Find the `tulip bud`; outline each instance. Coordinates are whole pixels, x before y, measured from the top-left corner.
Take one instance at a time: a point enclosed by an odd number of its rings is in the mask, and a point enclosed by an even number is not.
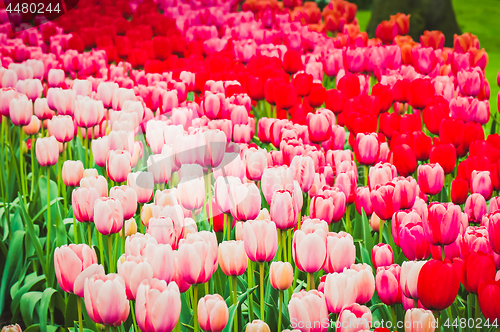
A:
[[[273,288],[280,290],[284,290],[289,288],[292,284],[293,280],[293,269],[290,263],[277,261],[278,262],[272,262],[270,266],[270,270],[269,274],[270,282]]]

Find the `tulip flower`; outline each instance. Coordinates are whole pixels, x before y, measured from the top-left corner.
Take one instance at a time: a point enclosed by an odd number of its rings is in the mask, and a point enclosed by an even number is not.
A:
[[[108,184],[106,180],[103,176],[97,176],[93,175],[95,176],[84,176],[80,181],[80,187],[91,188],[95,188],[98,192],[101,198],[102,197],[107,197],[108,195]]]
[[[83,177],[84,169],[83,163],[79,160],[75,161],[70,160],[66,160],[63,164],[62,171],[62,177],[63,181],[66,186],[72,186],[74,187],[79,185],[80,181]]]
[[[246,254],[251,261],[258,262],[268,262],[272,260],[276,253],[278,241],[277,235],[276,224],[267,220],[249,220],[243,224],[243,240]]]
[[[153,195],[154,189],[154,181],[153,174],[149,172],[137,172],[133,173],[129,173],[127,176],[127,185],[133,189],[136,193],[137,197],[137,202],[141,204],[146,203],[150,201]]]
[[[380,145],[376,132],[369,135],[365,135],[359,132],[356,137],[356,148],[355,150],[356,154],[356,158],[361,164],[365,165],[369,165],[373,164],[377,161],[379,154]]]
[[[300,270],[307,273],[314,273],[320,270],[324,265],[326,258],[326,235],[322,230],[318,230],[312,233],[306,234],[303,231],[299,230],[294,232],[292,252],[294,261],[299,269]]]
[[[179,241],[182,237],[182,230],[184,222],[184,219],[178,220],[176,218],[161,216],[157,218],[154,217],[148,220],[147,227],[147,233],[151,235],[156,239],[158,243],[165,244],[170,244],[173,249],[177,249]]]
[[[290,263],[277,261],[278,262],[272,262],[270,266],[269,279],[272,287],[281,291],[288,289],[292,285],[293,279],[293,269]]]
[[[488,281],[483,283],[479,285],[479,293],[478,291],[479,304],[482,312],[486,319],[488,319],[490,323],[500,320],[500,312],[499,308],[500,300],[500,280],[496,281]]]
[[[142,331],[152,332],[169,331],[173,330],[180,318],[181,306],[181,301],[179,288],[175,282],[167,283],[162,280],[153,279],[149,281],[145,280],[141,282],[137,289],[135,314],[138,326]],[[163,315],[158,315],[157,312],[163,312]]]
[[[196,210],[203,207],[205,199],[205,183],[202,177],[185,177],[179,182],[178,187],[177,196],[180,204],[187,210]]]
[[[417,284],[419,277],[420,271],[422,267],[427,261],[406,261],[402,263],[401,267],[400,282],[400,286],[404,296],[409,298],[413,298],[414,300],[419,299],[419,296]]]
[[[399,230],[399,243],[402,251],[406,258],[410,260],[415,260],[426,259],[430,254],[431,249],[428,241],[425,236],[423,226],[420,218],[413,210],[409,215],[404,218]]]
[[[128,151],[120,150],[111,150],[108,154],[106,160],[106,170],[110,179],[118,183],[123,182],[127,179],[127,177],[131,170],[131,156]]]
[[[355,283],[355,279],[353,275],[348,273],[340,273],[334,272],[326,276],[323,293],[325,294],[326,303],[329,311],[336,314],[340,313],[344,306],[352,304],[356,302],[357,292],[357,286]]]
[[[94,221],[96,228],[101,234],[106,235],[118,233],[122,230],[124,217],[123,216],[123,210],[120,201],[114,198],[101,197],[95,201],[94,206]]]
[[[294,175],[294,180],[298,181],[303,192],[308,192],[311,188],[313,184],[314,178],[314,162],[312,158],[308,156],[302,156],[298,155],[293,157],[290,167]]]
[[[442,261],[432,259],[424,264],[421,269],[418,278],[417,287],[418,297],[424,307],[433,310],[444,310],[452,304],[458,293],[460,285],[460,282],[451,262],[447,259]]]
[[[261,204],[261,200],[260,191],[254,183],[246,183],[244,184],[235,185],[232,189],[233,199],[234,205],[231,206],[230,211],[232,216],[237,220],[248,220],[255,219],[258,215],[260,211]]]
[[[460,207],[451,203],[440,203],[436,202],[430,204],[428,208],[428,217],[423,219],[423,225],[425,237],[430,244],[435,245],[448,245],[454,242],[458,235],[460,230],[460,215],[461,211]]]
[[[137,195],[135,191],[131,187],[127,186],[119,186],[110,188],[109,197],[114,198],[120,202],[123,210],[123,218],[126,220],[132,218],[135,214],[137,207]]]
[[[298,293],[294,293],[288,305],[288,309],[291,323],[293,328],[298,328],[303,331],[308,330],[312,332],[326,332],[329,327],[321,323],[328,320],[328,311],[325,299],[325,295],[315,290],[312,290],[307,292],[303,290]]]
[[[36,155],[38,163],[41,167],[48,166],[52,166],[56,164],[58,160],[59,156],[59,147],[57,141],[53,135],[49,137],[41,138],[37,139],[36,144]]]
[[[261,178],[264,171],[267,167],[268,162],[267,161],[267,155],[265,150],[259,149],[259,150],[252,148],[245,150],[244,158],[246,169],[246,175],[250,180],[259,181]]]
[[[444,171],[442,167],[438,164],[427,164],[418,166],[417,174],[419,186],[421,191],[426,194],[433,195],[438,194],[441,190],[444,184]]]
[[[55,249],[54,254],[54,267],[57,280],[60,286],[65,292],[74,293],[74,285],[76,280],[81,273],[90,266],[97,263],[97,257],[94,249],[85,244],[71,244],[69,245],[65,245]]]
[[[9,115],[11,120],[14,125],[19,126],[25,126],[29,124],[31,120],[33,113],[33,103],[28,99],[26,95],[20,95],[19,97],[11,100],[9,104]]]
[[[411,308],[406,311],[404,324],[406,332],[417,332],[424,331],[433,332],[437,326],[436,320],[432,312],[432,311],[419,308]]]
[[[372,250],[372,262],[375,269],[376,270],[380,267],[391,266],[394,262],[394,256],[393,251],[390,245],[382,243],[378,243],[380,244],[375,245]]]
[[[275,191],[280,190],[286,190],[293,191],[294,187],[294,182],[293,173],[291,169],[286,166],[280,166],[276,167],[271,167],[264,170],[261,180],[261,188],[264,196],[269,205],[271,202]]]
[[[476,193],[469,196],[466,201],[464,210],[467,215],[470,222],[475,222],[480,223],[483,217],[486,213],[487,207],[485,198],[481,195]]]
[[[489,171],[473,171],[471,175],[471,179],[470,184],[471,193],[473,194],[477,193],[482,195],[486,199],[484,200],[488,200],[491,198],[493,187],[492,182]]]
[[[199,323],[202,330],[209,332],[219,332],[223,330],[226,326],[228,322],[229,316],[228,308],[223,298],[218,294],[212,295],[207,295],[200,299],[197,306],[197,319]]]
[[[97,323],[112,326],[119,326],[127,319],[130,309],[125,290],[125,282],[118,274],[109,274],[104,276],[100,275],[94,275],[85,280],[84,294],[86,310],[91,320]]]
[[[373,207],[374,213],[376,213],[381,219],[386,220],[390,219],[395,211],[399,210],[400,204],[400,197],[399,193],[395,189],[395,185],[392,183],[388,183],[385,185],[377,186],[371,193],[371,200]]]
[[[81,187],[73,190],[72,195],[72,206],[75,217],[79,222],[94,222],[94,209],[95,201],[100,198],[98,191],[94,188],[89,188]]]
[[[110,147],[109,136],[105,136],[97,139],[92,140],[92,150],[94,162],[95,162],[97,166],[104,167],[106,166],[107,156],[110,149]]]
[[[197,232],[199,233],[190,234],[184,239],[180,239],[178,254],[178,260],[181,277],[187,282],[191,284],[198,284],[207,282],[218,267],[218,256],[217,241],[214,233],[206,232]]]
[[[336,233],[332,232],[328,232],[326,239],[326,260],[323,268],[327,273],[342,272],[345,268],[349,268],[355,262],[356,254],[356,248],[352,237],[349,233],[343,232]]]
[[[243,274],[246,270],[248,262],[248,257],[245,251],[245,246],[243,241],[223,241],[219,246],[219,264],[223,273],[229,276],[237,276]]]
[[[362,331],[362,329],[369,330],[372,322],[372,314],[369,308],[355,303],[343,307],[339,315],[338,321],[336,323],[336,332],[351,331],[350,327],[354,326],[354,330]]]
[[[375,282],[377,293],[383,303],[389,306],[401,302],[401,298],[400,277],[401,267],[396,264],[392,264],[392,265],[380,267],[377,270]]]
[[[135,261],[133,255],[128,258],[122,256],[118,261],[117,267],[118,273],[121,276],[125,283],[126,292],[128,300],[132,300],[136,299],[137,290],[140,284],[144,281],[151,281],[153,277],[153,271],[152,267],[150,263],[146,261],[141,261],[139,262]]]

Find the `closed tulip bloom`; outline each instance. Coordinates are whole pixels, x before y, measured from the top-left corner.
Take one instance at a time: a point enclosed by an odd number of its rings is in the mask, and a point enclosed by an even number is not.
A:
[[[249,220],[243,224],[243,240],[246,253],[249,259],[255,262],[267,262],[272,261],[276,253],[278,240],[277,235],[276,224],[267,220]]]
[[[140,256],[149,262],[152,268],[153,274],[153,278],[159,279],[164,281],[168,283],[174,280],[175,270],[175,257],[174,252],[170,244],[166,244],[146,243]]]
[[[483,283],[479,286],[479,294],[478,292],[479,303],[481,310],[486,319],[490,322],[498,321],[500,318],[500,280],[495,281],[490,281]]]
[[[111,150],[108,154],[106,160],[106,170],[110,179],[115,182],[120,183],[126,181],[127,177],[131,170],[131,156],[128,151],[120,150]]]
[[[297,326],[302,332],[306,331],[315,332],[326,332],[328,329],[328,325],[320,324],[320,323],[328,320],[328,310],[325,299],[325,295],[315,290],[312,290],[307,292],[303,290],[298,293],[294,293],[288,305],[290,320],[299,323]]]
[[[460,281],[456,273],[450,260],[446,259],[443,261],[431,259],[431,260],[424,264],[419,274],[417,285],[419,299],[424,307],[433,310],[444,310],[452,304],[458,293],[460,286]]]
[[[225,153],[227,140],[226,136],[224,132],[219,130],[210,130],[203,132],[206,142],[204,157],[204,165],[208,167],[218,167],[221,163],[223,159]]]
[[[359,187],[357,189],[355,201],[355,207],[359,214],[363,214],[362,213],[363,210],[367,216],[370,216],[373,212],[373,207],[371,201],[370,189],[367,187]]]
[[[363,304],[367,302],[372,298],[375,291],[375,279],[372,271],[372,267],[365,263],[360,263],[358,264],[352,264],[349,270],[347,270],[347,273],[352,273],[355,278],[355,282],[357,286],[357,292],[356,303]]]
[[[432,311],[419,308],[412,308],[407,310],[405,316],[405,320],[404,324],[405,328],[405,332],[434,332],[437,325],[436,320],[432,312]]]
[[[36,148],[35,146],[37,160],[40,166],[44,167],[45,166],[52,166],[56,164],[58,160],[59,156],[59,148],[58,143],[54,136],[42,138],[37,139],[36,144]]]
[[[278,166],[276,167],[271,167],[264,170],[261,180],[261,186],[263,194],[265,198],[270,206],[273,196],[274,192],[278,190],[286,190],[293,191],[294,187],[294,183],[293,172],[289,167],[285,166]]]
[[[373,247],[372,252],[372,261],[373,265],[376,270],[380,267],[390,266],[390,265],[394,264],[394,256],[393,251],[390,245],[382,243],[380,243]]]
[[[336,332],[353,331],[351,332],[358,331],[369,330],[372,322],[372,314],[369,308],[355,303],[354,304],[348,305],[343,308],[339,315],[339,319],[336,323]]]
[[[408,209],[413,207],[415,203],[418,191],[418,186],[416,181],[413,177],[409,176],[405,178],[403,177],[399,177],[392,180],[395,184],[395,191],[398,192],[401,198],[400,205],[400,209]]]
[[[255,320],[250,323],[247,324],[245,332],[271,332],[271,331],[268,325],[264,322],[260,320]]]
[[[309,138],[311,142],[320,143],[327,140],[331,137],[332,127],[330,122],[326,114],[319,112],[313,113],[307,113],[307,123],[309,134]]]
[[[500,211],[496,211],[491,213],[488,215],[488,222],[487,226],[489,239],[491,246],[492,250],[497,254],[499,254],[500,252]]]
[[[170,244],[173,249],[177,249],[179,240],[182,238],[182,232],[184,224],[184,219],[176,220],[178,218],[172,218],[169,216],[159,216],[150,218],[147,223],[147,233],[151,235],[156,239],[158,243],[163,244]]]
[[[184,177],[178,185],[177,197],[180,203],[185,209],[190,210],[196,210],[203,207],[205,198],[205,183],[202,177]]]
[[[79,160],[74,161],[72,160],[67,160],[63,163],[62,172],[62,177],[63,181],[66,186],[72,186],[74,187],[79,185],[80,181],[83,177],[84,169],[83,163]]]
[[[356,302],[357,292],[357,286],[353,274],[345,273],[340,273],[334,272],[326,275],[323,292],[325,296],[327,306],[329,311],[336,314],[340,313],[344,306],[352,304]]]
[[[97,229],[101,234],[105,235],[114,234],[120,232],[123,226],[123,210],[120,201],[114,198],[110,198],[102,197],[95,201],[94,208],[94,222]]]
[[[80,222],[93,222],[94,218],[94,204],[96,200],[100,197],[98,191],[94,188],[87,188],[81,187],[73,190],[72,197],[72,206],[76,219]]]
[[[143,204],[149,202],[153,196],[154,190],[154,183],[153,174],[149,172],[136,172],[134,173],[129,173],[127,176],[127,185],[133,189],[136,193],[137,197],[137,203]]]
[[[246,270],[248,262],[248,257],[245,251],[245,245],[243,241],[223,241],[219,246],[219,264],[224,274],[228,276],[238,276],[243,274]]]
[[[471,175],[471,179],[470,188],[472,194],[476,193],[481,194],[487,201],[491,198],[493,187],[492,182],[489,171],[478,171],[474,170]]]
[[[23,132],[27,135],[34,135],[38,133],[40,129],[41,125],[41,122],[36,115],[32,115],[31,118],[31,119],[28,125],[22,127]]]
[[[314,180],[314,175],[315,171],[314,162],[312,158],[308,156],[297,155],[293,157],[290,167],[294,175],[294,180],[298,181],[303,192],[308,192],[311,188],[313,184]]]
[[[80,273],[93,264],[97,264],[97,257],[94,249],[85,244],[72,244],[68,245],[64,245],[54,250],[54,264],[55,272],[58,283],[63,290],[68,293],[74,293],[74,287],[75,281],[80,274]]]
[[[323,230],[318,230],[313,233],[305,234],[303,231],[299,230],[294,233],[293,240],[292,251],[294,262],[301,271],[308,273],[314,273],[320,270],[324,266],[326,258],[326,235]]]
[[[310,210],[309,208],[311,218],[317,218],[325,221],[329,224],[333,221],[334,205],[332,197],[326,197],[322,195],[315,195],[311,201],[310,206]]]
[[[400,193],[395,190],[395,185],[392,183],[388,183],[385,185],[377,186],[371,193],[371,200],[373,207],[374,213],[376,213],[381,219],[386,220],[390,219],[394,213],[399,210],[400,206]]]
[[[377,161],[379,154],[380,143],[379,143],[377,134],[374,133],[367,135],[360,133],[358,133],[356,137],[356,147],[355,151],[356,153],[356,158],[358,162],[364,165],[369,165],[373,164]]]
[[[95,188],[98,192],[101,198],[102,197],[107,197],[108,195],[108,184],[105,178],[104,177],[99,175],[100,176],[89,176],[85,177],[85,175],[80,181],[80,187],[91,188]]]
[[[117,274],[109,274],[104,276],[100,275],[95,275],[86,279],[84,289],[84,297],[86,310],[91,320],[100,324],[114,326],[119,326],[128,318],[130,310],[129,302],[127,299],[124,280]]]
[[[109,138],[110,137],[107,136],[92,140],[92,150],[94,162],[99,166],[101,167],[105,167],[106,165],[107,156],[110,149],[110,143]]]
[[[203,331],[212,332],[219,332],[223,330],[226,326],[228,322],[229,316],[228,308],[226,303],[222,297],[218,294],[209,295],[203,297],[199,300],[197,309],[198,315],[198,321],[200,326]]]
[[[9,115],[11,120],[14,125],[19,126],[25,126],[29,124],[31,120],[33,113],[33,104],[25,95],[21,95],[16,98],[12,99],[9,104]]]
[[[57,87],[61,85],[64,82],[65,76],[64,70],[60,69],[56,69],[54,68],[49,70],[48,75],[48,83],[50,87]]]
[[[387,305],[393,305],[397,303],[401,303],[401,296],[402,292],[399,284],[400,278],[401,267],[397,264],[393,264],[389,266],[379,267],[376,274],[375,282],[377,293],[383,303]]]
[[[116,199],[120,202],[123,209],[123,216],[125,220],[132,218],[135,214],[137,207],[137,195],[135,191],[130,187],[125,185],[121,186],[113,187],[110,189],[109,196]]]
[[[233,196],[233,200],[234,204],[230,208],[231,215],[237,220],[250,220],[254,219],[259,215],[261,206],[261,200],[260,191],[254,183],[246,183],[242,184],[238,184],[231,188]]]
[[[484,282],[494,281],[496,276],[496,271],[495,262],[492,255],[481,251],[477,252],[472,252],[465,260],[462,267],[459,271],[459,276],[466,290],[471,293],[478,294],[480,284]]]
[[[487,208],[487,204],[485,198],[481,195],[476,193],[469,196],[466,201],[464,211],[467,215],[470,222],[475,222],[480,223],[483,217],[486,213]]]
[[[295,226],[298,221],[297,216],[298,214],[296,202],[294,199],[294,194],[288,190],[276,190],[273,195],[270,208],[270,214],[271,220],[275,223],[277,228],[282,230],[291,228]]]
[[[34,103],[34,113],[40,120],[50,119],[54,116],[55,112],[49,108],[47,101],[47,98],[37,98]]]
[[[374,189],[378,185],[383,185],[392,180],[397,176],[397,171],[394,165],[387,163],[378,163],[374,166],[370,167],[369,174],[369,185],[370,189]]]
[[[106,109],[107,108],[111,107],[112,99],[114,90],[119,88],[118,84],[114,82],[100,82],[98,86],[97,85],[97,90],[96,99],[103,101],[103,105]]]
[[[125,283],[126,293],[128,299],[132,300],[136,299],[136,295],[138,287],[145,280],[150,282],[153,277],[153,270],[149,262],[145,261],[137,261],[131,256],[127,259],[124,255],[118,260],[117,269],[118,273],[123,279]]]
[[[269,273],[269,279],[272,287],[278,290],[284,290],[289,288],[292,284],[294,275],[292,265],[288,262],[275,261],[271,263]]]
[[[181,277],[187,282],[191,284],[198,284],[207,282],[218,267],[218,256],[217,241],[214,233],[206,232],[199,232],[200,233],[189,234],[186,239],[180,241],[178,253],[178,260]],[[206,233],[206,237],[202,234]]]
[[[2,328],[1,332],[22,332],[22,331],[21,327],[17,324],[13,325],[7,325],[3,327]]]
[[[130,236],[137,233],[137,224],[135,220],[136,219],[130,218],[132,219],[125,220],[124,224],[125,236],[126,237]],[[119,233],[120,237],[124,237],[123,236],[121,232]]]
[[[435,195],[440,192],[444,184],[444,171],[442,167],[438,164],[427,164],[418,166],[417,173],[418,181],[420,189],[423,193],[431,195]]]
[[[142,281],[137,289],[135,314],[138,326],[143,332],[157,332],[170,331],[174,329],[180,317],[181,307],[182,306],[179,288],[175,282],[166,283],[162,280],[153,279],[149,281],[147,280]]]
[[[267,159],[267,154],[265,150],[261,149],[250,148],[246,150],[245,149],[244,158],[246,169],[246,175],[248,179],[256,181],[260,181],[262,175],[268,164]]]
[[[449,245],[455,241],[460,231],[460,223],[461,211],[460,207],[451,203],[440,203],[436,202],[430,204],[428,208],[428,217],[423,219],[424,235],[431,245]]]
[[[224,177],[220,176],[216,178],[214,192],[215,190],[215,197],[216,203],[219,209],[224,213],[228,213],[230,210],[233,203],[232,185],[242,184],[241,180],[237,177],[232,176]]]
[[[327,273],[342,272],[346,268],[348,268],[355,263],[356,255],[356,248],[352,237],[349,233],[343,232],[336,233],[332,232],[328,232],[326,240],[326,247],[327,251],[326,260],[323,268]]]
[[[409,298],[415,299],[419,299],[419,295],[418,291],[417,284],[419,278],[419,274],[422,267],[427,261],[404,261],[401,266],[400,283],[401,289],[404,295]]]
[[[63,143],[68,142],[72,140],[75,134],[75,129],[73,120],[71,116],[67,115],[58,115],[49,120],[48,126],[49,130],[54,136],[57,140],[59,142]]]
[[[90,97],[78,97],[75,102],[75,107],[74,116],[75,122],[77,126],[87,128],[95,126],[100,123],[103,118],[105,114],[105,110],[102,101],[98,100],[91,99]]]
[[[412,211],[409,216],[405,217],[402,224],[399,229],[399,243],[402,251],[406,258],[410,260],[416,260],[425,259],[429,257],[431,248],[425,236],[422,223],[419,218],[412,218],[412,215],[416,217],[416,213]],[[418,219],[418,222],[414,222],[415,219]]]

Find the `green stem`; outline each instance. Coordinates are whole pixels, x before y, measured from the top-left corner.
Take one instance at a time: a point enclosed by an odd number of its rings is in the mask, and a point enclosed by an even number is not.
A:
[[[232,280],[231,280],[233,284],[234,300],[234,304],[236,307],[236,311],[234,317],[234,332],[238,332],[238,319],[237,300],[237,276],[231,276]]]
[[[79,331],[82,332],[83,332],[83,328],[82,313],[81,298],[77,296],[76,295],[77,299],[77,304],[79,323]],[[76,328],[75,329],[76,331]]]
[[[62,175],[61,166],[62,162],[61,158],[58,158],[57,163],[57,171],[58,173],[57,180],[58,196],[62,195]]]
[[[280,290],[279,293],[279,299],[278,308],[279,312],[278,319],[278,332],[281,332],[282,330],[282,322],[283,298],[283,291]]]
[[[31,180],[30,201],[32,201],[33,197],[34,185],[35,176],[34,167],[34,161],[35,149],[34,151],[35,141],[34,136],[31,136],[31,152],[30,150],[31,158],[31,171],[32,175]]]
[[[367,187],[368,185],[368,178],[369,172],[368,167],[367,165],[363,165],[364,171],[364,186]]]
[[[292,238],[293,236],[292,229],[290,229],[287,231],[288,235],[288,257],[289,261],[292,265],[293,262],[292,251]]]
[[[311,289],[311,276],[308,272],[307,275],[307,282],[306,291],[310,291]]]
[[[88,237],[89,247],[93,248],[92,247],[92,238],[91,223],[89,222],[87,223],[88,231]]]
[[[208,280],[205,284],[204,282],[205,291],[205,295],[208,295],[209,293],[209,282]]]
[[[109,267],[110,273],[115,273],[113,253],[112,246],[112,234],[110,234],[107,236],[108,240],[108,251],[109,263]]]
[[[72,155],[71,142],[73,141],[70,141],[66,143],[67,145],[68,152],[69,156],[69,160],[73,160]]]
[[[391,308],[392,320],[393,327],[397,327],[397,320],[395,311],[395,307],[396,306],[392,305],[389,307]]]
[[[259,263],[260,273],[260,301],[261,319],[262,321],[266,321],[264,319],[265,308],[264,297],[264,263],[262,262]]]
[[[97,235],[99,243],[99,248],[101,264],[104,266],[105,266],[105,261],[104,250],[103,245],[104,247],[103,240],[103,235],[98,231],[97,230]],[[108,267],[108,273],[109,271],[109,265]]]
[[[480,321],[481,319],[481,313],[479,303],[478,295],[475,295],[475,321]],[[478,327],[476,327],[476,331],[479,332],[481,329],[478,324]],[[450,314],[450,318],[451,320],[451,316]],[[447,308],[450,309],[450,307]]]
[[[90,168],[89,163],[89,148],[88,150],[89,140],[86,138],[88,137],[87,134],[88,134],[87,131],[84,140],[84,148],[86,152],[85,160],[85,164],[87,169]],[[88,131],[88,128],[87,129]]]
[[[282,236],[281,232],[283,232],[279,229],[277,229],[278,246],[277,257],[277,261],[281,261],[282,251],[283,253],[282,247],[283,245],[282,240]]]
[[[350,214],[350,206],[352,206],[348,204],[346,210],[346,229],[348,233],[352,235],[352,228]]]
[[[441,245],[441,249],[442,259],[444,262],[445,258],[445,246],[443,245]]]
[[[133,321],[134,331],[139,331],[137,324],[135,312],[133,302],[134,301],[130,300],[131,313]]]
[[[73,215],[73,224],[74,240],[75,244],[78,244],[79,242],[78,230],[77,225],[76,218],[74,214]]]
[[[91,140],[89,142],[89,157],[90,159],[89,168],[92,168],[93,166],[93,160],[92,147],[91,142],[93,141],[94,137],[94,129],[92,126],[91,135]]]
[[[248,287],[249,289],[253,287],[254,283],[253,268],[253,263],[249,258],[248,262],[248,266],[247,270],[248,276]],[[253,306],[253,294],[248,294],[248,298],[249,304],[248,302],[249,311],[248,309],[249,316],[249,320],[251,323],[254,319]]]
[[[19,146],[19,155],[20,163],[19,167],[20,181],[19,185],[21,193],[21,194],[26,205],[26,199],[27,189],[25,192],[25,185],[24,164],[24,158],[22,150],[22,144],[24,140],[24,132],[21,127],[19,127],[20,131]]]
[[[283,260],[286,262],[288,262],[287,257],[287,252],[286,245],[287,241],[286,236],[286,230],[284,230],[280,233],[282,233],[282,242],[283,256]]]
[[[441,331],[440,324],[439,325],[440,315],[440,311],[433,311],[433,314],[436,320],[436,327],[435,331]]]
[[[174,329],[175,332],[181,332],[181,325],[180,318],[179,318]]]
[[[212,197],[212,170],[209,166],[208,168],[208,173],[207,175],[208,179],[207,181],[208,187],[207,187],[209,199],[209,205],[208,203],[209,209],[209,222],[212,229],[213,229],[213,216]]]
[[[125,220],[123,220],[122,231],[122,252],[125,253],[125,242],[126,238],[125,233]]]
[[[383,243],[383,231],[384,221],[382,220],[380,220],[379,233],[379,243]]]
[[[50,166],[48,166],[47,169],[47,187],[46,185],[47,193],[47,230],[46,251],[46,272],[50,271],[49,268],[50,253],[51,231],[51,211],[50,200],[51,202],[50,195]],[[49,279],[47,276],[47,284]]]
[[[194,320],[194,331],[197,332],[199,331],[198,316],[197,310],[198,300],[198,285],[196,284],[194,285],[193,286],[193,294],[194,292],[192,304]]]

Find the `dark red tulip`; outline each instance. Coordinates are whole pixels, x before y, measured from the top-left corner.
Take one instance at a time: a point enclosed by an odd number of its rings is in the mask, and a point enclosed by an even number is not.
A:
[[[431,148],[430,157],[430,163],[439,163],[443,169],[446,174],[450,174],[455,167],[457,158],[456,151],[452,144],[439,144]]]
[[[360,84],[358,76],[350,73],[346,73],[346,75],[341,78],[338,84],[338,90],[342,91],[342,92],[346,98],[347,99],[349,99],[360,95]]]
[[[326,88],[324,88],[320,83],[316,83],[312,85],[312,86],[308,99],[310,106],[314,108],[320,107],[325,102],[326,96]]]
[[[424,133],[421,131],[414,131],[412,135],[413,137],[413,150],[418,161],[425,161],[429,159],[430,149],[431,151],[432,145],[432,139]]]
[[[450,260],[446,259],[443,261],[432,259],[423,265],[418,276],[417,287],[417,292],[419,296],[419,300],[425,308],[435,311],[440,311],[446,309],[452,304],[458,294],[460,286],[460,280],[456,273]]]
[[[342,91],[334,89],[331,89],[326,92],[325,107],[330,110],[336,114],[342,113],[344,105],[346,99]]]
[[[359,97],[359,99],[361,103],[361,109],[363,114],[373,115],[374,116],[378,116],[380,112],[380,102],[378,97],[374,95],[363,95]]]
[[[453,118],[446,118],[442,120],[440,127],[439,135],[441,142],[446,143],[450,143],[457,147],[461,145],[464,135],[464,126],[463,122],[459,119]]]
[[[293,107],[297,102],[297,94],[294,86],[290,83],[281,82],[276,85],[274,89],[274,98],[276,105],[279,109],[289,109]]]
[[[417,165],[417,160],[413,151],[408,145],[404,144],[393,147],[392,152],[392,162],[395,166],[399,174],[406,177],[415,172]]]
[[[427,105],[423,110],[422,115],[424,123],[428,130],[434,135],[438,135],[441,121],[449,116],[449,105],[448,101],[441,96],[436,96],[431,99]]]
[[[408,132],[421,131],[422,129],[422,123],[419,115],[415,114],[405,114],[401,116],[400,127],[400,132]]]
[[[391,87],[378,83],[372,87],[371,94],[379,97],[380,107],[380,111],[382,112],[386,112],[391,108],[393,101],[393,93]]]
[[[495,280],[495,276],[496,272],[495,262],[492,255],[481,252],[472,252],[465,260],[462,269],[462,275],[461,279],[464,286],[468,292],[472,293],[477,294],[479,290],[479,284],[482,282],[486,282]]]
[[[392,113],[385,112],[385,113],[380,114],[379,130],[382,133],[390,140],[395,132],[399,131],[400,125],[401,116],[397,113],[394,112]]]
[[[275,100],[274,89],[278,84],[283,82],[281,79],[277,78],[268,78],[264,85],[264,95],[267,102],[272,105],[275,105]]]
[[[313,84],[313,76],[304,72],[296,74],[293,78],[292,82],[297,92],[297,96],[304,97],[310,94],[311,88]]]
[[[456,178],[452,181],[451,186],[451,201],[455,204],[460,205],[465,203],[467,199],[469,192],[469,183],[466,179]]]
[[[410,82],[407,78],[402,80],[397,80],[394,85],[392,89],[393,96],[393,100],[396,102],[404,103],[408,102],[408,97],[410,86]]]
[[[480,284],[478,290],[479,304],[484,317],[488,320],[490,324],[500,321],[500,280],[496,281],[488,281]]]
[[[408,96],[408,100],[410,105],[414,108],[419,109],[424,109],[429,101],[435,94],[435,90],[433,85],[430,79],[423,79],[419,78],[412,81],[410,85]]]
[[[284,55],[283,60],[283,69],[289,74],[294,74],[299,71],[303,69],[302,57],[300,56],[302,55],[300,51],[294,50],[289,49]]]

